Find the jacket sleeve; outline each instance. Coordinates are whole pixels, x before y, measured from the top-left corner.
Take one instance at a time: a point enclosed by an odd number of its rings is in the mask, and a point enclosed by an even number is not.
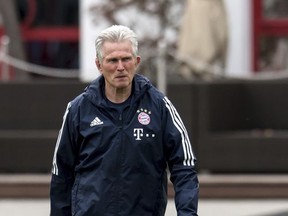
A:
[[[173,184],[175,193],[175,203],[178,215],[179,216],[197,216],[198,202],[199,184],[197,174],[195,169],[195,165],[196,159],[191,146],[187,131],[177,111],[171,102],[167,97],[163,97],[164,105],[163,119],[165,127],[164,129],[165,133],[164,132],[165,153],[169,168],[171,174],[170,179]]]
[[[76,138],[77,134],[74,123],[75,121],[74,116],[71,112],[71,103],[69,103],[63,117],[63,122],[57,140],[54,153],[52,171],[52,175],[50,187],[50,216],[72,216],[71,207],[71,197],[72,189],[74,182],[74,170],[75,162],[77,157],[76,144]]]

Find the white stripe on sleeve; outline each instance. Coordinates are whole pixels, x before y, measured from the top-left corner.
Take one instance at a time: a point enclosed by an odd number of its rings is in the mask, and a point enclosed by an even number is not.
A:
[[[52,173],[56,175],[60,174],[59,173],[57,162],[57,158],[56,157],[60,142],[62,135],[63,129],[67,116],[68,112],[69,114],[69,109],[71,106],[71,102],[69,102],[66,109],[65,113],[64,113],[62,125],[58,135],[54,152],[53,161]]]
[[[194,162],[195,157],[193,153],[192,148],[187,131],[181,119],[181,118],[176,109],[171,102],[167,97],[163,97],[165,98],[163,99],[166,105],[166,107],[169,111],[174,125],[178,130],[180,132],[182,139],[182,146],[184,154],[184,158],[183,165],[186,166],[193,166],[195,165]]]

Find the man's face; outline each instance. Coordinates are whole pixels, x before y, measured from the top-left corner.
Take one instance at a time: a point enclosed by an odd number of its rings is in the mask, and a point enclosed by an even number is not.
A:
[[[131,87],[133,78],[135,74],[136,69],[140,62],[140,56],[135,57],[133,54],[131,42],[127,41],[122,42],[104,42],[102,50],[103,57],[102,62],[96,61],[97,68],[104,77],[106,82],[106,87],[116,89],[123,89]]]

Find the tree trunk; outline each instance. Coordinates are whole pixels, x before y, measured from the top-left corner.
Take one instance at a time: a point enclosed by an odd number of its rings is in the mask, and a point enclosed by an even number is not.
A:
[[[24,48],[24,44],[22,40],[20,28],[19,21],[16,9],[15,0],[0,0],[0,12],[2,16],[3,20],[3,25],[5,33],[9,38],[10,40],[9,47],[8,51],[10,55],[18,59],[26,61],[26,53]],[[20,81],[28,80],[29,78],[29,74],[24,71],[20,69],[15,68],[15,79]]]

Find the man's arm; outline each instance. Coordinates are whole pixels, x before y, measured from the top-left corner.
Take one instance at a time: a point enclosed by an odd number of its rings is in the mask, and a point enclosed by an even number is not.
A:
[[[53,160],[52,175],[50,189],[50,203],[51,207],[50,216],[72,216],[71,207],[71,197],[72,189],[74,182],[74,170],[75,162],[77,155],[75,149],[75,139],[72,134],[75,134],[75,130],[71,119],[72,117],[70,109],[71,109],[71,103],[69,103],[63,118],[63,122],[58,137],[55,148]]]
[[[176,215],[181,216],[197,216],[198,202],[199,184],[196,172],[194,168],[192,167],[179,167],[175,166],[171,170],[170,169],[171,175],[170,179],[173,184],[175,193],[175,203],[178,214]]]
[[[166,111],[164,111],[165,127],[165,137],[164,137],[166,157],[171,175],[170,179],[173,184],[175,192],[175,202],[178,216],[197,216],[198,202],[199,184],[197,174],[195,168],[196,157],[193,152],[189,137],[185,127],[177,111],[171,102],[166,97],[162,100],[165,102],[165,107]]]
[[[58,176],[54,174],[52,174],[50,190],[50,204],[51,208],[50,212],[50,216],[72,216],[71,205],[71,194],[73,183],[73,179],[63,179]]]

